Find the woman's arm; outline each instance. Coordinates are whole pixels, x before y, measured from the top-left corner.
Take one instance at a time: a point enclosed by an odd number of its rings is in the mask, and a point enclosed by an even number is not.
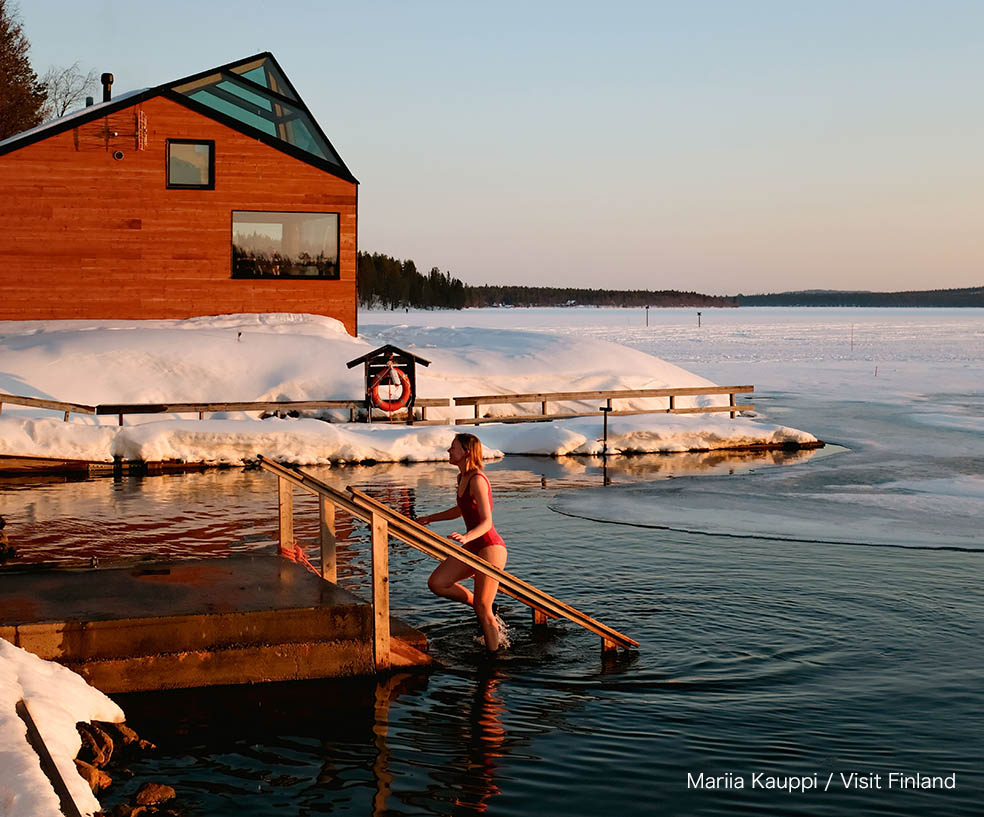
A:
[[[471,479],[468,488],[476,504],[479,521],[475,527],[470,529],[464,534],[454,533],[450,534],[450,538],[464,545],[481,537],[493,527],[493,523],[489,496],[490,492],[486,488],[486,481],[477,477]]]
[[[419,517],[415,520],[422,525],[428,525],[433,522],[451,520],[461,516],[461,512],[458,505],[444,511]]]

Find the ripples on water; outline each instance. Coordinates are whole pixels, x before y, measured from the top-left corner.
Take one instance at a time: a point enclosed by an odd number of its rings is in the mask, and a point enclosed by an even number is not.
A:
[[[334,681],[118,696],[132,723],[160,746],[160,752],[133,765],[134,776],[103,795],[109,807],[149,778],[174,784],[190,814],[494,814],[499,815],[978,814],[984,789],[980,767],[982,596],[979,555],[720,538],[603,524],[557,515],[547,508],[552,497],[603,481],[597,462],[509,458],[491,466],[498,528],[510,546],[509,569],[642,642],[639,653],[602,663],[597,637],[562,622],[537,635],[530,629],[526,607],[503,599],[514,646],[491,661],[475,642],[476,628],[469,611],[428,595],[424,586],[433,561],[398,543],[391,545],[392,607],[396,614],[428,633],[433,653],[448,666],[428,675],[400,675],[381,681]],[[5,488],[0,495],[12,542],[29,559],[87,560],[93,549],[105,557],[158,555],[190,557],[272,545],[276,515],[275,479],[262,472],[212,471],[199,474]],[[399,507],[425,512],[449,505],[455,471],[431,465],[323,469],[319,475],[337,485],[359,484]],[[760,790],[688,791],[687,773],[742,776],[750,787],[752,774],[836,776],[828,793],[787,794]],[[761,460],[715,457],[624,459],[606,475],[615,485],[689,472],[710,464],[717,474],[761,465]],[[838,772],[957,774],[956,792],[847,791],[835,781]],[[340,528],[341,583],[365,594],[367,559],[364,530]],[[313,541],[317,517],[313,500],[296,495],[299,538]]]

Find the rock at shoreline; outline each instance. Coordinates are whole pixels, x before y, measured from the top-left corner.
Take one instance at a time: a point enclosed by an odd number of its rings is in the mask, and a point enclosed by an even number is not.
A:
[[[78,759],[99,768],[103,768],[111,761],[114,750],[114,740],[101,726],[94,723],[79,722],[75,725],[82,741],[82,746],[78,754]]]
[[[97,793],[111,785],[113,781],[109,774],[87,762],[76,759],[75,764],[81,776],[88,784],[93,793]]]
[[[136,795],[135,802],[139,805],[156,805],[167,801],[173,799],[176,795],[175,789],[166,785],[152,782],[148,782],[141,786]]]

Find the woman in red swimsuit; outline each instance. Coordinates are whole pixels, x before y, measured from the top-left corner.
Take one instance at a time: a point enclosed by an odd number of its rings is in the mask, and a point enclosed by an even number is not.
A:
[[[456,505],[448,510],[418,518],[420,524],[463,518],[466,528],[466,533],[451,532],[450,537],[467,550],[500,569],[506,565],[507,553],[505,543],[493,527],[491,486],[483,471],[481,442],[472,434],[462,433],[456,435],[448,451],[450,463],[459,468]],[[436,568],[428,580],[428,587],[434,593],[472,606],[480,624],[487,648],[491,651],[497,650],[500,642],[500,632],[492,606],[498,587],[498,580],[477,572],[454,557],[449,557]],[[474,577],[474,594],[459,583],[470,577]]]

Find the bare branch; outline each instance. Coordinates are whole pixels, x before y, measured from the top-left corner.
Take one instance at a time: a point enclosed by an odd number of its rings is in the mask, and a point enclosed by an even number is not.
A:
[[[97,87],[98,79],[95,69],[91,69],[83,76],[78,61],[66,68],[50,67],[41,78],[41,82],[47,90],[47,100],[43,109],[44,120],[63,116],[72,108],[80,106],[87,92]]]

